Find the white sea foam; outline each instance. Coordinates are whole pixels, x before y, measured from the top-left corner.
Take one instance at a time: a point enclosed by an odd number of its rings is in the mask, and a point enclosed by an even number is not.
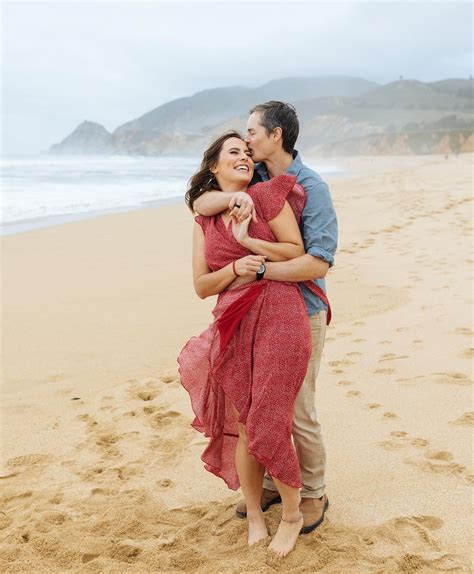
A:
[[[1,192],[0,197],[1,219],[0,234],[4,235],[75,219],[80,219],[106,212],[140,208],[150,204],[156,205],[174,199],[184,199],[187,182],[199,166],[200,158],[178,157],[135,157],[127,156],[89,157],[39,156],[30,158],[2,158],[1,163]],[[336,166],[318,165],[315,169],[323,175],[340,171]]]

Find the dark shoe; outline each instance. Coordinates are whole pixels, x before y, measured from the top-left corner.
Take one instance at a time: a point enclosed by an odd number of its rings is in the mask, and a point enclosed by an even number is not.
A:
[[[300,511],[302,512],[304,520],[302,530],[301,528],[301,533],[310,533],[315,529],[323,522],[325,513],[329,505],[328,497],[324,494],[321,499],[315,498],[303,498],[300,504]]]
[[[263,512],[264,512],[273,505],[276,504],[281,503],[281,498],[278,492],[272,491],[264,488],[262,492],[261,501],[261,507]],[[246,504],[244,499],[237,504],[236,511],[236,516],[240,518],[247,518],[247,509]]]

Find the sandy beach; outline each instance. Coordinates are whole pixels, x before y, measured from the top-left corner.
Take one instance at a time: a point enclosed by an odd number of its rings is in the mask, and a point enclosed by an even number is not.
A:
[[[2,344],[2,464],[0,470],[0,568],[2,572],[77,572],[92,573],[197,572],[205,574],[255,572],[394,573],[471,572],[473,470],[472,451],[473,403],[472,210],[473,154],[432,156],[344,159],[350,177],[328,178],[340,225],[339,249],[326,281],[333,311],[317,386],[317,406],[327,451],[327,493],[331,504],[322,527],[300,537],[296,550],[282,562],[267,555],[265,542],[248,549],[245,522],[234,517],[234,505],[241,497],[204,470],[199,457],[207,441],[191,427],[192,414],[189,399],[178,379],[176,357],[185,342],[208,326],[215,299],[200,300],[193,291],[191,271],[192,218],[184,204],[109,215],[1,238]],[[279,505],[266,512],[272,534],[279,522]]]

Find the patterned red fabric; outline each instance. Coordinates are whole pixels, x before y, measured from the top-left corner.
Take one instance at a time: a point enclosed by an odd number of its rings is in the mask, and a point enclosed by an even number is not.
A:
[[[240,413],[238,421],[245,425],[249,443],[249,451],[274,477],[293,487],[302,487],[299,464],[292,440],[292,424],[294,401],[305,376],[311,352],[311,333],[305,303],[297,283],[264,280],[220,293],[213,311],[215,320],[200,336],[191,338],[182,350],[178,358],[181,382],[190,395],[195,418],[191,425],[211,439],[201,458],[207,470],[222,478],[230,488],[236,490],[240,485],[235,465],[235,449],[238,437],[238,424],[231,405]],[[306,198],[305,191],[296,181],[295,176],[283,175],[248,188],[248,192],[253,198],[259,223],[250,222],[249,235],[268,241],[276,241],[267,222],[279,213],[287,199],[299,222]],[[210,217],[198,216],[194,219],[201,225],[205,235],[205,254],[209,268],[214,272],[235,260],[251,253],[233,238],[231,224],[226,228],[221,215]],[[224,341],[220,340],[219,321],[223,332],[232,334]]]
[[[219,330],[220,342],[220,352],[223,353],[227,345],[240,324],[243,317],[248,311],[251,306],[259,295],[261,290],[265,288],[265,284],[258,282],[248,289],[235,301],[229,306],[226,310],[216,321]]]

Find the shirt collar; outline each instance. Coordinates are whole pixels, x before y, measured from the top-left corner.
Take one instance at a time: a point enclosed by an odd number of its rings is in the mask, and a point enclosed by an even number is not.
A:
[[[286,173],[290,175],[298,176],[301,169],[303,165],[301,160],[301,156],[297,150],[293,150],[293,160]],[[255,170],[263,181],[267,181],[269,179],[269,175],[264,162],[260,162],[255,165]]]
[[[299,152],[295,149],[293,152],[293,161],[292,163],[289,167],[287,171],[288,174],[298,176],[300,171],[301,170],[303,166]]]

